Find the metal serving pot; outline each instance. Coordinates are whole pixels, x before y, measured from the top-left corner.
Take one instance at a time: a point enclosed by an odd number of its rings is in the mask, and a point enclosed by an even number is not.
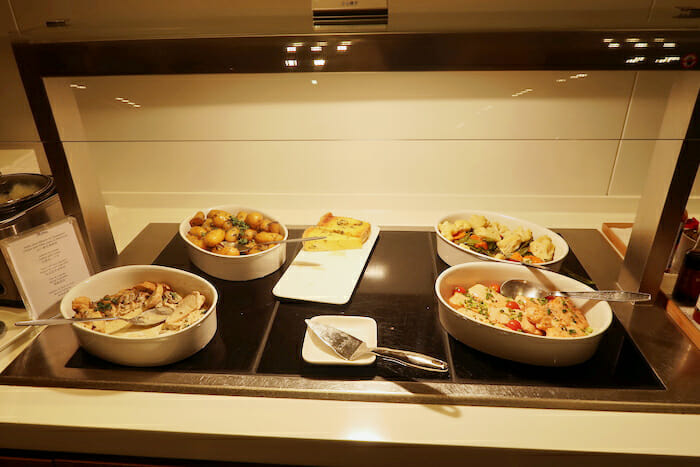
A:
[[[18,173],[14,174],[0,174],[0,239],[10,237],[31,229],[45,223],[60,220],[64,215],[55,187],[53,178],[45,175],[28,173]],[[15,306],[22,306],[21,298],[4,258],[0,254],[0,304]]]

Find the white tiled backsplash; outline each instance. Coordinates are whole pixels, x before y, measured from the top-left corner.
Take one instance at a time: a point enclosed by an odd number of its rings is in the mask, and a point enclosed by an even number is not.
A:
[[[119,250],[148,222],[177,222],[194,210],[222,203],[258,207],[293,225],[314,222],[325,211],[369,217],[385,225],[431,225],[442,213],[476,208],[499,211],[556,227],[599,227],[602,221],[632,221],[676,72],[578,71],[511,72],[319,73],[123,77],[51,78],[46,80],[61,135],[69,157],[91,157],[95,164]],[[680,127],[666,139],[682,139],[686,129]]]

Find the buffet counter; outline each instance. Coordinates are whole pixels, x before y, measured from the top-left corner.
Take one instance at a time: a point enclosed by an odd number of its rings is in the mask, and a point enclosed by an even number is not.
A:
[[[353,378],[343,393],[343,377],[333,383],[334,390],[322,395],[324,377],[306,374],[303,380],[318,390],[310,390],[288,374],[277,379],[291,384],[256,393],[243,391],[228,378],[218,380],[207,373],[181,381],[169,381],[167,372],[142,372],[115,379],[114,372],[73,356],[70,371],[63,373],[65,351],[46,331],[16,359],[26,341],[2,352],[2,364],[14,360],[0,377],[0,448],[168,458],[292,464],[351,465],[362,463],[377,465],[437,465],[464,461],[532,465],[577,453],[572,465],[610,465],[633,461],[641,465],[692,465],[700,454],[696,437],[700,431],[699,402],[700,352],[670,323],[660,302],[652,306],[614,306],[614,310],[622,328],[633,341],[660,384],[641,388],[590,388],[481,383],[460,384],[461,392],[455,396],[448,389],[461,380],[453,375],[451,382],[396,379]],[[596,230],[566,230],[562,232],[587,274],[601,289],[612,288],[621,261]],[[155,261],[172,241],[176,227],[171,224],[152,224],[120,255],[121,264],[141,264]],[[448,398],[433,391],[445,387]],[[75,345],[68,339],[60,339],[64,346]]]

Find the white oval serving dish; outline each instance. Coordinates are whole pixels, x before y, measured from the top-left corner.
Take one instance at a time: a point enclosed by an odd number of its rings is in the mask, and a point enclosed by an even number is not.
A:
[[[521,265],[492,262],[471,262],[450,267],[440,274],[435,285],[435,291],[439,301],[439,320],[449,334],[466,345],[494,356],[523,363],[544,366],[569,366],[581,363],[587,360],[594,354],[603,335],[612,322],[613,314],[610,305],[605,301],[582,300],[572,300],[576,306],[583,311],[593,331],[590,335],[579,337],[550,337],[533,335],[501,328],[480,322],[456,311],[447,303],[455,286],[468,288],[477,283],[501,283],[509,279],[523,279],[535,282],[550,290],[583,291],[595,290],[586,285],[568,277],[549,271],[535,270]]]
[[[434,226],[437,237],[437,252],[439,257],[448,264],[452,266],[464,263],[478,261],[492,261],[513,264],[511,261],[498,259],[467,249],[460,247],[444,236],[439,230],[438,226],[445,221],[453,222],[460,219],[468,220],[470,216],[475,214],[485,216],[490,222],[496,222],[508,226],[511,230],[521,226],[531,230],[534,238],[546,235],[550,237],[555,247],[554,259],[538,264],[558,272],[569,251],[569,246],[561,236],[550,230],[535,223],[493,212],[485,211],[466,211],[448,215],[438,220]]]
[[[166,365],[187,358],[205,347],[213,337],[217,328],[216,307],[219,295],[213,285],[201,277],[178,269],[152,265],[136,265],[113,268],[96,274],[76,285],[62,298],[59,308],[63,317],[70,318],[74,315],[72,300],[83,295],[94,300],[146,281],[167,283],[183,296],[193,291],[198,291],[204,295],[209,306],[200,320],[181,330],[155,337],[134,337],[101,333],[76,324],[71,326],[81,345],[88,352],[103,359],[122,365],[143,367]]]
[[[186,244],[189,257],[193,264],[206,273],[214,277],[231,281],[244,281],[256,279],[270,274],[280,268],[286,260],[286,244],[278,244],[267,250],[253,255],[227,256],[213,253],[198,247],[187,239],[187,234],[191,227],[189,221],[193,218],[197,210],[181,222],[179,229],[179,234]],[[213,209],[219,209],[235,215],[238,211],[259,212],[265,217],[280,223],[285,241],[288,237],[288,230],[286,226],[273,217],[257,209],[228,205],[222,205],[200,210],[206,214]]]

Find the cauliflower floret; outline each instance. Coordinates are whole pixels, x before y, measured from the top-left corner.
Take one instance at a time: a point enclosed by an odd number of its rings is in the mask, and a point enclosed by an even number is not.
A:
[[[473,214],[475,215],[471,215],[468,221],[475,230],[475,232],[477,228],[490,226],[489,225],[489,221],[485,216],[481,215]]]
[[[501,224],[497,222],[493,222],[492,225],[494,225],[497,229],[502,237],[506,237],[510,230],[506,225]]]
[[[495,226],[490,226],[486,227],[474,227],[474,234],[478,235],[483,239],[489,241],[497,241],[501,240],[501,236],[498,230]]]
[[[542,236],[533,241],[530,245],[530,251],[536,256],[540,258],[545,261],[550,261],[553,259],[555,247],[554,246],[551,239],[547,236]]]
[[[521,243],[527,242],[531,240],[533,238],[531,230],[529,229],[524,228],[520,226],[521,227],[519,227],[513,231],[513,233],[518,235],[520,239]]]
[[[440,233],[449,239],[451,239],[453,235],[457,230],[456,225],[448,221],[444,221],[438,225],[438,230],[439,228]]]
[[[472,226],[468,221],[464,220],[455,220],[455,225],[458,231],[463,231],[468,232],[472,230]]]
[[[515,232],[511,232],[501,240],[497,242],[497,246],[503,253],[507,257],[519,249],[522,242],[519,233]]]

